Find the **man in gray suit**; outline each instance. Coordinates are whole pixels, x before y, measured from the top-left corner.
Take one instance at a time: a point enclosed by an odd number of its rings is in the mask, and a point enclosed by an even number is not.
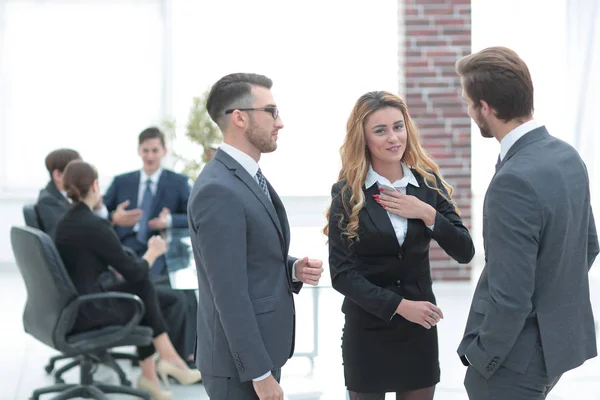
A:
[[[231,74],[222,78],[212,86],[207,102],[208,113],[223,133],[224,141],[213,159],[204,168],[195,183],[188,204],[188,218],[199,283],[199,301],[197,325],[197,365],[202,373],[206,390],[212,400],[283,399],[283,392],[279,386],[280,370],[294,350],[295,317],[293,293],[298,293],[303,283],[317,285],[323,270],[321,261],[306,258],[298,259],[288,256],[290,237],[288,220],[281,200],[262,173],[258,164],[261,154],[274,151],[277,146],[277,135],[283,125],[270,89],[273,83],[265,76],[254,74]]]
[[[598,239],[590,203],[589,181],[585,165],[575,149],[566,143],[550,135],[544,126],[533,118],[533,86],[528,67],[513,50],[495,46],[462,58],[456,64],[469,114],[479,127],[483,137],[497,139],[501,145],[498,163],[484,200],[483,232],[486,263],[475,291],[463,339],[457,351],[467,369],[465,385],[470,399],[485,400],[490,399],[544,399],[563,373],[597,355],[595,329],[590,300],[588,272],[599,251]]]
[[[42,230],[48,234],[53,238],[58,220],[67,212],[70,206],[70,201],[63,190],[62,175],[69,161],[82,159],[77,151],[70,149],[63,148],[55,150],[48,154],[45,160],[46,167],[50,176],[50,180],[44,189],[40,190],[36,205],[37,212],[42,226]]]

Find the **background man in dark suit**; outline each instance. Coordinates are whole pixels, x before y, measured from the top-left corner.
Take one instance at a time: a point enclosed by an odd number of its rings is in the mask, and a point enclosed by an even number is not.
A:
[[[321,261],[304,258],[299,260],[289,256],[290,230],[284,206],[279,197],[261,172],[258,164],[261,154],[274,151],[277,146],[277,135],[283,125],[270,90],[272,83],[270,79],[257,74],[234,74],[223,77],[212,87],[207,103],[208,112],[223,133],[224,140],[213,160],[206,165],[195,183],[189,203],[189,220],[193,251],[198,273],[199,292],[197,364],[202,373],[207,392],[212,400],[235,400],[256,399],[283,400],[283,392],[278,384],[281,368],[292,355],[294,346],[295,312],[292,292],[298,293],[303,283],[317,285],[323,270]]]
[[[40,190],[36,205],[37,210],[43,230],[53,238],[58,220],[69,210],[70,203],[63,188],[62,175],[68,163],[73,160],[81,159],[79,153],[75,150],[63,148],[55,150],[48,154],[45,160],[46,167],[50,176],[50,180],[44,189]]]
[[[467,369],[465,384],[469,397],[474,400],[499,399],[544,399],[563,373],[580,365],[586,360],[597,355],[595,330],[589,294],[588,272],[599,251],[598,239],[590,202],[589,182],[586,167],[575,149],[566,143],[549,135],[545,127],[533,118],[533,85],[528,68],[515,52],[505,47],[488,48],[458,60],[456,69],[461,78],[464,98],[468,106],[468,114],[478,125],[483,137],[497,139],[501,145],[496,172],[485,196],[483,216],[483,232],[486,263],[475,291],[463,339],[457,351]]]
[[[146,252],[148,238],[169,228],[187,230],[187,203],[190,191],[189,179],[185,176],[163,168],[161,162],[167,152],[164,134],[157,127],[150,127],[141,132],[138,138],[138,153],[143,162],[142,169],[116,176],[103,197],[103,201],[109,213],[108,217],[113,223],[122,244],[133,250],[140,256]],[[195,322],[197,311],[197,301],[194,291],[176,291],[185,297],[188,334],[186,341],[188,348],[187,357],[193,354],[195,333]],[[151,267],[151,278],[155,284],[169,286],[168,271],[164,256],[160,256]]]

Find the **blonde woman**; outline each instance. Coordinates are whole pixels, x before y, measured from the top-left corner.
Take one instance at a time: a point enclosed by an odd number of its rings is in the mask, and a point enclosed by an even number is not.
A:
[[[342,309],[346,316],[342,344],[345,381],[352,400],[383,400],[386,392],[395,392],[398,400],[428,400],[433,398],[435,387],[440,378],[436,324],[444,317],[432,291],[429,257],[430,242],[433,238],[452,258],[461,263],[469,263],[475,254],[472,240],[451,197],[452,189],[443,179],[436,164],[421,147],[417,130],[408,113],[406,105],[398,96],[387,92],[370,92],[359,98],[348,120],[346,137],[341,148],[342,167],[338,181],[332,187],[332,202],[327,213],[328,223],[324,230],[329,239],[329,263],[333,287],[345,296]]]

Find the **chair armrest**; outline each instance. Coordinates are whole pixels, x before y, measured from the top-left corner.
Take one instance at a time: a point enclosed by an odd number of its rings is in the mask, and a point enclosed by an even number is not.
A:
[[[118,343],[132,333],[134,329],[138,326],[145,312],[145,307],[142,301],[138,296],[131,294],[119,292],[103,292],[80,296],[67,305],[61,314],[60,321],[55,332],[55,343],[63,349],[72,349],[73,347],[66,342],[66,337],[69,331],[72,327],[78,315],[80,307],[85,303],[109,299],[116,299],[128,301],[133,303],[135,307],[133,316],[127,324],[125,324],[118,334],[103,338],[99,341],[95,342],[95,347],[101,347],[110,348],[112,343]]]

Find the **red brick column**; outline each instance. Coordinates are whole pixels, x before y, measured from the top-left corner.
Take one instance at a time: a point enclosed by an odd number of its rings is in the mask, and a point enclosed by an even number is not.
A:
[[[457,59],[471,53],[471,0],[399,0],[399,8],[401,12],[399,24],[403,24],[404,60],[404,91],[410,114],[420,128],[423,146],[432,156],[440,166],[443,176],[455,189],[454,198],[460,208],[462,218],[469,229],[471,222],[471,168],[470,121],[461,98],[460,80],[455,73],[454,66]],[[432,243],[431,255],[433,275],[434,279],[449,280],[470,280],[470,266],[460,265],[448,257],[436,244]]]

